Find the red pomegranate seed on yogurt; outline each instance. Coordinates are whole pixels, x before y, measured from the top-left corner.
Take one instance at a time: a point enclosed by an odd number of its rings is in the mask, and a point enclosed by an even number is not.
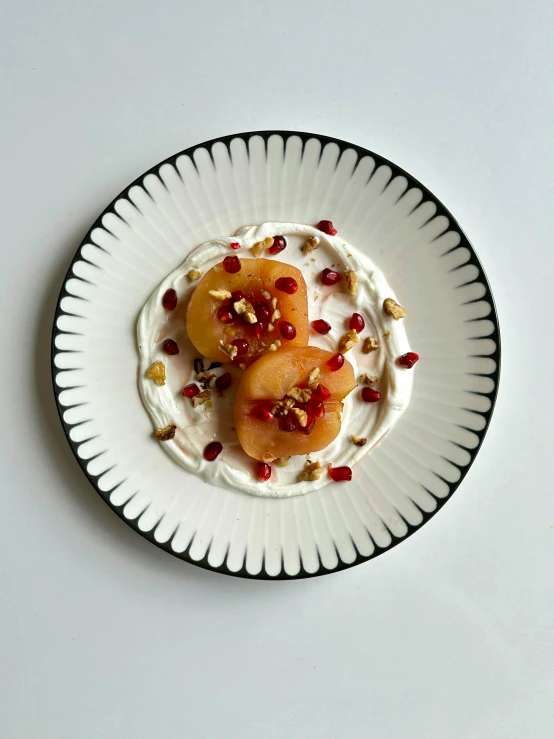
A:
[[[176,355],[180,353],[179,347],[176,342],[172,339],[168,339],[163,342],[162,348],[164,352],[169,355]]]
[[[331,396],[331,392],[323,385],[319,384],[316,389],[312,393],[312,398],[315,398],[319,400],[324,401],[328,400]]]
[[[287,321],[280,321],[278,325],[280,333],[283,339],[288,340],[293,340],[296,336],[296,329],[293,324]]]
[[[340,273],[336,271],[329,268],[325,268],[320,275],[320,279],[323,285],[331,286],[337,284],[341,279]]]
[[[240,243],[238,242],[231,242],[230,245],[231,248],[235,250],[241,249],[240,248]]]
[[[298,287],[297,283],[295,279],[291,277],[281,277],[276,280],[275,284],[275,288],[282,292],[292,295],[297,291]]]
[[[328,333],[331,329],[331,325],[326,321],[322,319],[318,319],[313,321],[312,321],[311,325],[314,330],[319,334],[324,335]]]
[[[164,294],[162,298],[162,304],[165,310],[172,311],[176,308],[178,300],[176,291],[173,289],[168,289]]]
[[[349,329],[357,332],[355,333],[361,333],[365,327],[365,321],[363,317],[358,313],[353,313],[349,320]]]
[[[321,418],[325,415],[325,411],[323,401],[319,399],[312,396],[306,405],[305,409],[308,416],[315,418]]]
[[[229,308],[225,305],[220,307],[217,314],[219,321],[225,324],[229,324],[233,323],[235,318],[233,314]]]
[[[208,444],[205,448],[203,454],[204,458],[208,461],[214,461],[218,457],[222,450],[222,444],[217,441],[213,441]]]
[[[285,237],[281,235],[273,236],[273,245],[268,249],[268,253],[273,255],[277,254],[281,252],[286,248],[287,244]]]
[[[305,435],[310,435],[313,430],[315,425],[316,419],[313,417],[308,416],[307,422],[305,426],[302,426],[298,423],[296,427],[298,431]]]
[[[291,413],[284,416],[279,419],[279,426],[280,430],[288,432],[293,431],[296,427],[295,420]]]
[[[271,476],[272,470],[270,465],[264,462],[258,461],[256,464],[256,475],[257,479],[261,481],[265,481],[269,480]]]
[[[419,362],[419,355],[414,352],[408,352],[398,358],[398,364],[403,367],[407,369],[411,369],[418,360]]]
[[[216,379],[216,388],[221,391],[227,390],[230,386],[232,382],[232,377],[230,373],[225,373]]]
[[[352,471],[350,467],[346,466],[334,467],[330,464],[328,468],[328,473],[332,480],[337,482],[344,481],[350,481],[352,478]]]
[[[270,410],[264,406],[259,406],[253,409],[253,415],[260,420],[266,422],[272,421],[274,417]]]
[[[237,273],[241,270],[241,264],[240,259],[236,256],[226,256],[223,261],[223,267],[225,271],[232,274]]]
[[[200,393],[200,388],[195,384],[191,383],[184,387],[182,391],[183,396],[190,398],[194,397]]]
[[[371,403],[378,402],[381,398],[381,393],[378,391],[370,387],[363,387],[361,395],[364,402]]]
[[[343,365],[345,360],[343,354],[337,351],[326,363],[330,370],[334,372],[340,370]]]
[[[317,224],[317,228],[321,231],[329,235],[333,236],[337,234],[337,231],[333,224],[330,220],[322,220]]]
[[[240,357],[245,355],[248,353],[249,345],[247,341],[243,339],[235,339],[230,343],[237,348],[237,356]]]

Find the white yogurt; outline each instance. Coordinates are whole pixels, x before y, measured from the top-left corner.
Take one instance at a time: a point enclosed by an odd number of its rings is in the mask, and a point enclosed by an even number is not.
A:
[[[211,240],[196,248],[175,271],[171,273],[155,291],[143,308],[138,321],[139,373],[139,393],[156,429],[175,423],[177,430],[173,440],[159,443],[176,462],[208,483],[258,496],[287,497],[311,492],[329,483],[326,465],[353,467],[383,438],[406,408],[411,396],[413,373],[398,366],[396,359],[410,350],[403,320],[395,321],[383,311],[383,300],[388,297],[397,298],[383,276],[370,259],[345,242],[340,236],[329,236],[307,225],[270,222],[240,229],[235,236]],[[214,370],[214,374],[231,373],[234,381],[222,398],[212,397],[213,408],[193,408],[190,400],[182,396],[182,387],[196,380],[192,362],[198,355],[185,333],[186,306],[198,282],[191,283],[186,276],[191,269],[197,269],[203,274],[230,253],[243,260],[253,258],[246,249],[266,236],[285,235],[287,248],[273,258],[266,252],[263,257],[291,264],[301,270],[308,289],[309,322],[322,317],[333,327],[326,336],[310,331],[310,344],[334,352],[348,328],[348,320],[354,311],[360,313],[367,323],[359,343],[344,356],[353,366],[359,386],[344,400],[341,432],[327,448],[313,454],[292,457],[287,468],[274,466],[270,482],[260,482],[254,477],[255,461],[241,449],[234,427],[233,412],[235,394],[242,371],[230,364]],[[357,296],[348,295],[341,284],[328,288],[320,283],[319,275],[326,266],[337,270],[354,269],[358,278]],[[360,376],[364,371],[377,377],[381,400],[375,404],[362,402]],[[299,482],[298,477],[309,455],[310,461],[320,461],[323,469],[320,480]],[[154,361],[162,361],[166,368],[166,384],[160,387],[144,375]],[[220,440],[224,449],[215,462],[209,462],[203,459],[203,449],[212,440]],[[176,290],[179,302],[176,311],[168,312],[162,307],[162,297],[170,287]],[[167,357],[160,345],[167,338],[176,339],[181,354]],[[310,235],[320,239],[320,247],[306,256],[299,248]],[[368,354],[362,354],[363,339],[368,336],[378,337],[380,348]],[[367,444],[361,448],[352,442],[351,435],[368,438]],[[240,242],[241,249],[233,251],[230,242]],[[210,360],[204,360],[204,367],[210,366]]]

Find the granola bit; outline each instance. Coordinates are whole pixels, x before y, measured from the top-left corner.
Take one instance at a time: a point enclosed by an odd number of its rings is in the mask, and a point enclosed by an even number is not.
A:
[[[379,348],[379,343],[376,337],[370,336],[365,339],[363,344],[362,351],[365,355]]]
[[[156,429],[155,434],[155,438],[161,441],[167,441],[173,439],[175,435],[176,431],[176,424],[171,424],[165,427]]]
[[[280,467],[284,467],[288,466],[290,460],[290,456],[286,457],[280,457],[275,459],[274,462],[275,465]]]
[[[361,447],[365,446],[367,442],[367,438],[363,437],[360,437],[356,435],[352,435],[351,438],[352,442],[356,445],[360,447]]]
[[[165,366],[162,361],[157,361],[150,365],[145,374],[147,378],[151,379],[159,386],[165,385],[166,375],[165,370]]]
[[[390,337],[391,333],[390,331],[386,331],[383,335],[384,338],[388,340]]]
[[[320,243],[318,238],[315,236],[310,236],[302,246],[300,247],[302,252],[307,255],[319,247]]]
[[[287,397],[292,398],[297,402],[304,403],[310,400],[312,394],[312,390],[307,388],[301,388],[295,386],[289,390],[286,394]]]
[[[308,417],[306,411],[299,408],[293,407],[290,411],[296,418],[301,427],[306,427],[308,422]]]
[[[341,339],[339,345],[339,351],[343,354],[353,348],[360,340],[360,339],[356,331],[352,329],[347,332]]]
[[[195,408],[206,403],[210,400],[211,394],[209,390],[205,390],[192,398],[192,404],[194,408]]]
[[[257,322],[256,314],[252,305],[246,298],[243,298],[235,302],[233,307],[238,315],[244,315],[247,322],[253,324]]]
[[[360,381],[364,384],[370,386],[370,387],[376,384],[379,378],[368,373],[363,373],[360,377]]]
[[[209,294],[217,300],[221,300],[222,301],[231,298],[231,292],[227,290],[211,290],[210,289]]]
[[[220,340],[220,350],[228,356],[232,361],[237,356],[238,352],[237,347],[230,344],[224,343],[223,340]]]
[[[265,289],[261,291],[262,296],[267,300],[270,300],[271,298],[271,293],[270,293]]]
[[[318,461],[314,462],[306,461],[304,469],[299,476],[299,481],[314,481],[320,479],[322,470],[321,465]]]
[[[347,292],[351,295],[356,295],[357,289],[357,284],[358,280],[356,272],[353,270],[345,270],[344,275],[346,282]]]
[[[320,372],[320,367],[314,367],[310,372],[308,379],[308,386],[311,390],[315,390],[319,384]]]
[[[395,320],[406,317],[406,312],[404,308],[400,305],[392,298],[386,298],[383,303],[383,308],[386,314],[390,316]]]
[[[275,309],[271,317],[271,323],[275,323],[281,316],[281,314],[279,310],[277,309]]]
[[[191,282],[194,281],[198,280],[201,276],[202,273],[198,270],[196,269],[192,269],[188,272],[187,277]]]

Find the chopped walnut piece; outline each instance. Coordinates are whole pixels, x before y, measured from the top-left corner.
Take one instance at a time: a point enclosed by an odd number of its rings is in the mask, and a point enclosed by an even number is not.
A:
[[[217,300],[225,300],[231,298],[231,292],[227,290],[211,290],[210,289],[209,294]]]
[[[357,284],[358,280],[356,272],[353,270],[346,270],[344,273],[346,283],[347,291],[350,295],[356,295],[357,289]]]
[[[364,447],[367,442],[367,438],[363,437],[360,437],[356,435],[352,435],[351,438],[352,442],[356,445],[362,447],[363,445]]]
[[[392,298],[386,298],[383,303],[383,308],[385,312],[395,320],[398,320],[405,317],[406,313],[405,309],[400,305]]]
[[[343,354],[345,353],[355,346],[360,340],[360,339],[356,331],[352,329],[347,332],[341,339],[339,345],[339,352]]]
[[[268,332],[270,332],[274,331],[274,325],[271,323],[269,323],[267,327]]]
[[[319,247],[320,243],[318,238],[315,236],[310,236],[302,246],[300,247],[302,252],[307,255]]]
[[[167,441],[173,439],[175,435],[176,431],[176,424],[171,424],[165,427],[156,429],[155,434],[156,439],[160,441]]]
[[[166,375],[165,370],[165,366],[162,361],[157,361],[150,365],[146,372],[146,377],[153,380],[157,385],[161,386],[165,385]]]
[[[217,376],[214,374],[210,374],[210,375],[207,381],[207,385],[210,390],[215,390],[216,386]]]
[[[300,388],[295,386],[286,393],[287,397],[293,398],[296,401],[302,403],[306,402],[310,399],[312,394],[312,390],[307,388]]]
[[[290,460],[290,456],[286,457],[280,457],[275,459],[274,462],[275,465],[280,467],[284,467],[288,466]]]
[[[320,367],[314,367],[310,372],[308,379],[308,386],[311,390],[315,390],[319,385],[320,371]]]
[[[251,303],[244,298],[240,300],[235,302],[233,306],[237,314],[241,315],[244,314],[245,318],[248,323],[253,324],[257,322],[257,318],[253,307]]]
[[[271,298],[271,293],[264,289],[265,290],[261,290],[261,293],[263,297],[267,300],[270,300]]]
[[[371,336],[365,339],[363,344],[362,351],[365,355],[379,348],[379,342],[375,337]]]
[[[299,481],[314,481],[320,479],[322,470],[321,465],[318,461],[314,462],[306,461],[304,469],[299,476]]]
[[[197,381],[202,382],[204,382],[208,380],[212,376],[210,372],[208,371],[202,371],[197,373],[196,377]]]
[[[364,384],[370,386],[370,387],[376,384],[378,380],[378,377],[367,373],[363,373],[360,377],[360,381]]]
[[[273,343],[268,346],[266,351],[274,352],[275,351],[281,346],[281,341],[277,338]]]
[[[237,356],[238,351],[237,347],[236,347],[231,344],[224,343],[221,339],[219,349],[224,353],[232,360]]]
[[[386,331],[383,335],[384,338],[388,340],[389,339],[391,334],[390,331]]]
[[[277,418],[287,415],[290,409],[294,404],[295,401],[291,398],[282,401],[282,400],[277,401],[273,406],[271,410],[272,415]]]
[[[305,410],[298,408],[294,407],[289,410],[296,418],[301,427],[305,427],[308,422],[308,418],[307,414]]]
[[[209,390],[204,390],[197,395],[192,398],[191,401],[194,408],[195,408],[206,403],[210,400],[211,394]]]
[[[198,270],[196,269],[192,269],[188,272],[187,277],[191,282],[194,281],[198,280],[201,276],[202,273]]]
[[[281,314],[279,310],[277,309],[275,309],[271,317],[271,323],[275,323],[281,316]]]

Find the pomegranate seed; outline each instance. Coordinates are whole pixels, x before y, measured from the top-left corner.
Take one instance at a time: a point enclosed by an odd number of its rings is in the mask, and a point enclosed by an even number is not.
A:
[[[288,432],[294,430],[296,426],[294,417],[290,413],[284,416],[279,419],[279,426],[280,430]]]
[[[240,247],[240,243],[238,242],[231,242],[230,245],[231,248],[235,250],[238,250]]]
[[[381,399],[381,393],[378,391],[370,387],[364,387],[361,394],[364,402],[372,403],[377,402]]]
[[[327,362],[327,365],[332,372],[339,371],[337,370],[341,369],[344,363],[344,356],[340,352],[336,352]]]
[[[168,289],[164,294],[162,298],[162,304],[165,310],[169,311],[173,311],[177,305],[177,292],[173,289]]]
[[[336,235],[337,231],[333,224],[330,220],[322,220],[317,224],[317,228],[321,231],[327,234],[332,236]]]
[[[258,323],[253,324],[250,326],[253,337],[257,339],[261,338],[262,332],[262,324],[258,322]]]
[[[168,339],[164,341],[162,347],[165,353],[169,355],[176,355],[180,353],[179,347],[176,342],[172,339]]]
[[[320,399],[312,397],[306,405],[305,409],[308,415],[314,418],[322,418],[325,414],[324,404]]]
[[[224,391],[228,389],[232,382],[232,377],[230,373],[225,373],[216,379],[216,388],[221,391]]]
[[[320,279],[323,284],[329,286],[337,284],[341,279],[340,273],[336,271],[329,268],[325,268],[320,275]]]
[[[328,333],[331,329],[331,325],[326,321],[322,319],[316,319],[311,324],[313,329],[320,334],[324,335]]]
[[[241,264],[240,259],[236,256],[226,256],[223,261],[223,267],[225,271],[232,274],[237,273],[241,270]]]
[[[272,414],[269,409],[263,406],[257,406],[253,411],[253,415],[257,418],[262,421],[268,422],[273,420],[274,416]]]
[[[268,323],[270,318],[270,307],[268,303],[262,301],[256,302],[253,305],[258,321]]]
[[[407,369],[411,369],[418,360],[419,362],[419,355],[414,352],[408,352],[398,358],[399,365]]]
[[[302,434],[306,435],[310,435],[314,428],[316,420],[314,417],[309,416],[307,420],[306,426],[297,425],[297,430],[301,432]]]
[[[248,353],[249,345],[247,341],[243,339],[235,339],[230,343],[237,348],[237,356],[240,357],[245,355]]]
[[[225,324],[229,324],[233,323],[235,318],[233,314],[226,305],[220,307],[217,314],[218,318],[221,322]]]
[[[267,463],[258,461],[256,464],[256,476],[258,480],[262,481],[266,481],[270,479],[272,472],[271,466]]]
[[[219,441],[215,441],[209,443],[205,448],[203,454],[204,458],[208,461],[214,461],[222,451],[222,445]]]
[[[200,393],[200,388],[195,384],[191,383],[184,387],[182,393],[185,397],[190,398],[194,397]]]
[[[312,398],[315,398],[319,400],[324,401],[328,400],[331,396],[331,392],[327,388],[320,384],[316,388],[312,393]]]
[[[355,333],[361,333],[365,327],[365,321],[363,317],[358,313],[353,313],[349,320],[349,329],[357,332]]]
[[[352,478],[352,472],[351,468],[347,466],[333,467],[329,464],[328,471],[329,475],[333,481],[339,482],[340,481],[350,481]]]
[[[278,325],[280,333],[283,338],[287,340],[293,340],[296,336],[296,329],[292,323],[285,321],[280,321]]]
[[[246,298],[245,293],[240,290],[237,290],[232,292],[231,297],[231,305],[235,302],[239,302],[241,300]]]
[[[281,291],[291,295],[297,292],[298,287],[297,283],[295,279],[291,277],[281,277],[276,280],[275,284],[275,288]]]
[[[285,237],[281,235],[273,236],[273,244],[268,250],[269,253],[273,255],[278,254],[286,248],[287,244]]]

